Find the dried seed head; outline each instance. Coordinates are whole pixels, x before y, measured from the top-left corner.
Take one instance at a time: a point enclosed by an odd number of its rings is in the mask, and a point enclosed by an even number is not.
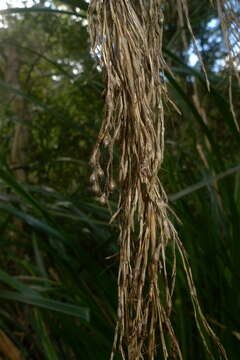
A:
[[[103,193],[97,200],[98,200],[98,201],[101,205],[105,205],[107,200],[106,198],[106,194]]]
[[[96,158],[93,156],[92,156],[89,163],[90,163],[90,165],[93,169],[96,165]]]
[[[149,154],[153,154],[153,148],[151,144],[149,143],[147,143],[146,146],[146,153]]]
[[[105,147],[108,147],[110,143],[111,139],[111,138],[109,134],[106,134],[103,140],[103,143]]]
[[[96,184],[93,184],[92,188],[92,192],[96,194],[99,194],[101,190],[100,191],[100,187],[98,183],[94,183]]]
[[[120,308],[118,308],[117,314],[119,319],[121,319],[122,315],[122,312]]]
[[[110,191],[114,191],[116,188],[116,184],[114,180],[112,178],[109,184],[109,189]]]
[[[95,184],[97,180],[97,176],[95,172],[94,171],[90,177],[90,182],[94,184],[94,182]]]
[[[97,174],[99,177],[103,177],[104,176],[104,172],[100,166],[99,166],[97,170]]]
[[[97,165],[99,158],[99,154],[98,150],[95,150],[92,155],[90,161],[90,163],[91,167],[95,168]]]

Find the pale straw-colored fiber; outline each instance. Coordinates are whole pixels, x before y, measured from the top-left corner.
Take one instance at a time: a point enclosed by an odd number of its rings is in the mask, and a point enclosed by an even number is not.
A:
[[[159,179],[159,174],[164,155],[164,104],[169,103],[164,73],[166,66],[162,53],[162,44],[164,20],[164,1],[158,0],[92,0],[89,9],[89,25],[93,52],[106,75],[105,116],[91,160],[93,172],[91,178],[94,191],[99,193],[99,200],[102,204],[107,203],[110,193],[117,189],[119,195],[117,212],[112,216],[112,221],[118,221],[120,229],[119,241],[120,247],[120,258],[118,282],[118,314],[111,360],[119,353],[121,358],[131,360],[150,359],[183,359],[180,347],[173,328],[171,317],[176,276],[176,252],[185,271],[196,322],[206,350],[211,358],[210,341],[218,347],[221,358],[227,359],[226,354],[218,339],[208,324],[200,308],[186,253],[170,219],[171,215],[166,195]]]

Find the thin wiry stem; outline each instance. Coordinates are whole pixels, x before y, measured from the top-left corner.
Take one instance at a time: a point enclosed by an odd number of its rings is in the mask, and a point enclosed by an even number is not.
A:
[[[240,85],[240,77],[239,72],[240,60],[239,62],[240,54],[240,5],[239,0],[214,0],[213,2],[218,12],[219,19],[220,19],[223,36],[226,48],[228,53],[229,70],[229,99],[231,111],[232,113],[237,130],[240,131],[240,127],[235,110],[233,103],[232,84],[232,79],[234,75],[237,80],[239,87]]]

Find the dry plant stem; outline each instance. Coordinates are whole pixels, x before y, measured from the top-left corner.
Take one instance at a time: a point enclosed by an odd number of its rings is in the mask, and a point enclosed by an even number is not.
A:
[[[106,75],[106,104],[105,117],[91,161],[93,172],[91,179],[95,191],[99,192],[99,201],[105,204],[111,191],[114,190],[113,167],[118,169],[117,181],[120,192],[117,212],[112,216],[112,221],[118,218],[120,226],[120,260],[118,282],[118,315],[111,360],[115,357],[116,352],[120,352],[122,359],[134,360],[147,359],[152,360],[156,358],[158,347],[164,360],[170,357],[183,360],[180,348],[171,323],[172,300],[176,276],[176,251],[179,252],[186,275],[194,310],[197,325],[207,352],[211,355],[206,335],[210,335],[219,348],[223,358],[227,358],[224,350],[208,324],[199,306],[190,268],[185,251],[170,220],[166,194],[159,181],[158,174],[163,160],[164,146],[164,111],[163,104],[168,101],[166,86],[164,80],[164,70],[166,66],[162,54],[162,43],[164,16],[163,12],[165,0],[92,0],[89,9],[89,22],[93,53],[98,59]],[[119,162],[114,164],[113,149],[119,152]],[[103,172],[104,160],[102,154],[108,150],[108,160]],[[167,256],[171,258],[171,268],[167,263]],[[105,176],[106,182],[102,184],[101,177]]]
[[[193,41],[193,45],[196,53],[198,57],[199,61],[201,65],[202,70],[204,74],[208,91],[210,91],[210,85],[206,69],[202,58],[201,53],[197,44],[197,42],[191,25],[188,7],[188,0],[179,0],[178,5],[177,3],[178,9],[178,15],[180,20],[181,18],[185,20],[188,30],[191,36]]]
[[[239,9],[239,5],[236,0],[217,0],[211,1],[212,5],[216,7],[221,24],[222,31],[225,44],[226,48],[228,52],[229,72],[229,99],[231,111],[232,113],[237,130],[240,131],[240,127],[236,112],[233,104],[232,93],[232,79],[234,75],[237,82],[240,87],[240,75],[239,70],[240,60],[240,24]]]

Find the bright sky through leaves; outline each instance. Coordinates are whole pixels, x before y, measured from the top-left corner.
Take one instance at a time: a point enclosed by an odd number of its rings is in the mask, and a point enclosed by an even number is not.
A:
[[[0,10],[6,9],[10,7],[10,8],[25,7],[29,7],[33,6],[35,2],[32,0],[0,0]],[[5,24],[4,23],[3,18],[0,14],[0,27],[3,27],[7,25]]]
[[[20,0],[1,0],[0,3],[0,9],[5,9],[9,7],[18,7],[27,6],[31,6],[33,5],[33,1],[31,0],[24,0],[26,1]]]

